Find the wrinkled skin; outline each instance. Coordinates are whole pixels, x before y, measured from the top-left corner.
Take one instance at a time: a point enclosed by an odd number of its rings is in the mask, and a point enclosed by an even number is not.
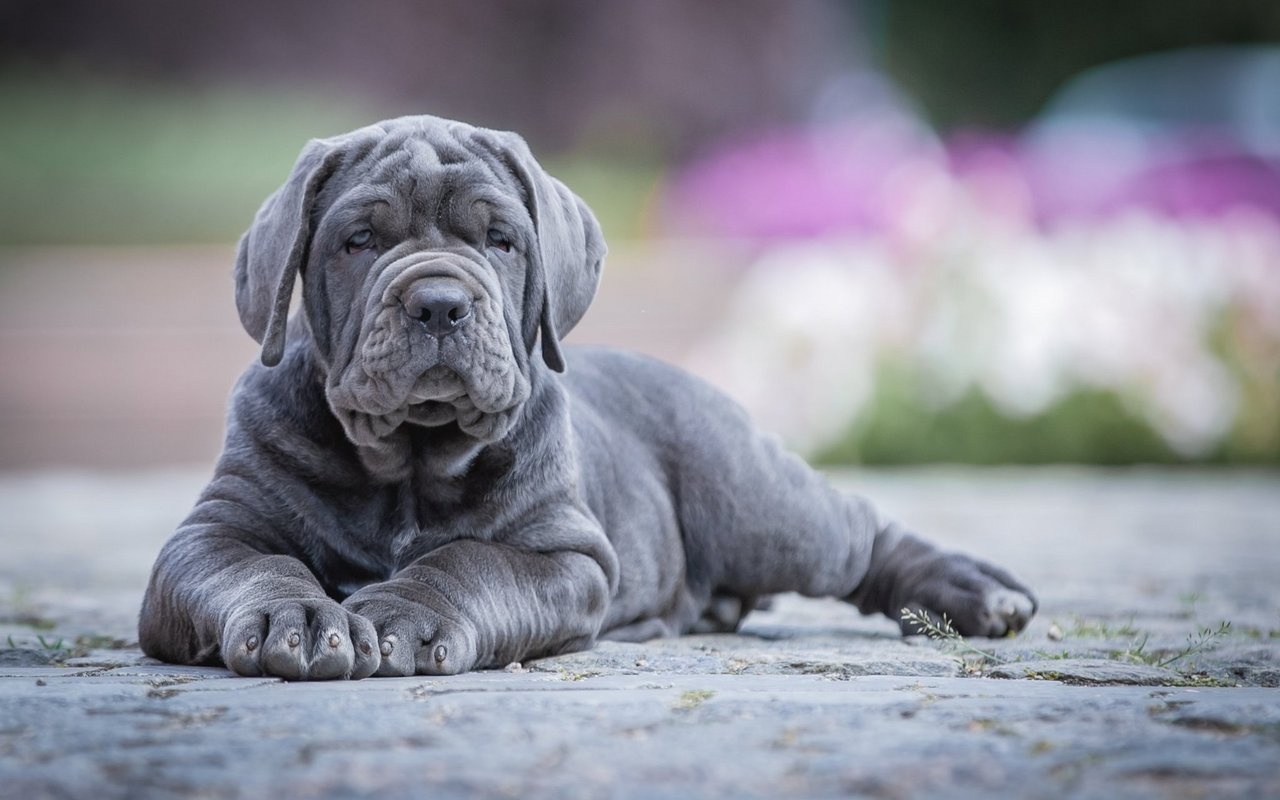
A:
[[[1032,594],[1005,571],[965,556],[946,553],[878,517],[866,501],[836,491],[805,463],[756,431],[742,410],[710,386],[670,366],[609,350],[561,350],[558,340],[580,320],[596,290],[605,249],[599,228],[582,201],[540,169],[519,137],[429,117],[397,119],[307,146],[287,183],[266,202],[239,247],[235,301],[246,330],[263,344],[262,362],[244,373],[233,394],[226,444],[211,483],[157,559],[140,617],[140,643],[147,654],[175,663],[223,664],[238,674],[303,679],[454,673],[588,647],[599,637],[633,640],[704,630],[734,630],[760,597],[784,591],[843,598],[863,611],[898,617],[905,607],[949,618],[963,635],[1000,636],[1022,629],[1037,608]],[[285,323],[296,276],[303,281],[301,312]]]

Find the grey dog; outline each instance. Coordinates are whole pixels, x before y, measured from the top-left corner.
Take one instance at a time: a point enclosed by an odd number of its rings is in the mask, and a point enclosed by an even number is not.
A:
[[[835,491],[817,472],[754,428],[742,409],[708,385],[662,362],[604,349],[561,349],[560,340],[584,315],[600,280],[605,247],[598,223],[583,202],[539,167],[520,136],[422,115],[388,121],[306,145],[288,181],[266,200],[239,246],[234,289],[240,318],[263,352],[233,390],[225,446],[211,483],[157,558],[140,614],[139,637],[145,653],[171,663],[224,664],[235,673],[309,680],[454,673],[591,647],[598,637],[636,641],[694,631],[734,630],[761,597],[788,591],[842,598],[866,613],[898,615],[904,607],[949,618],[963,635],[999,636],[1022,629],[1037,609],[1031,592],[1000,568],[934,546],[879,518],[867,501]],[[289,303],[299,273],[303,309],[289,321]]]

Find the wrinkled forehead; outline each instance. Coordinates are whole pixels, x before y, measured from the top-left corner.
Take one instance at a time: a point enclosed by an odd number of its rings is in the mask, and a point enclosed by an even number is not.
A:
[[[528,220],[526,189],[500,150],[478,138],[475,130],[462,125],[455,129],[398,125],[351,146],[346,158],[318,195],[315,209],[318,214],[357,215],[370,206],[387,206],[399,217],[426,222],[444,222],[444,216],[482,204],[515,221]]]

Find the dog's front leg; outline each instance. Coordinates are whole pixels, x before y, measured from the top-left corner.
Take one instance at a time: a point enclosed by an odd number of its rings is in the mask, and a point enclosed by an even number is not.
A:
[[[617,579],[616,557],[600,529],[566,533],[562,526],[536,525],[523,530],[521,535],[492,541],[458,540],[433,550],[397,572],[391,579],[364,587],[344,601],[344,607],[376,625],[382,659],[377,675],[390,676],[455,674],[478,668],[497,667],[531,657],[589,648],[598,633]]]
[[[221,662],[241,676],[272,675],[292,679],[362,678],[372,673],[378,664],[374,627],[329,598],[309,569],[294,557],[272,552],[270,542],[247,532],[243,513],[233,525],[211,521],[219,512],[215,502],[212,509],[197,507],[193,517],[164,547],[156,563],[139,618],[140,647],[149,655],[175,663],[206,664]]]

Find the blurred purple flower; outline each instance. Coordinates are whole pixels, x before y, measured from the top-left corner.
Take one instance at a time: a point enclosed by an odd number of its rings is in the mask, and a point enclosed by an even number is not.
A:
[[[678,233],[766,239],[817,237],[842,234],[893,234],[905,210],[903,178],[917,179],[922,168],[964,190],[953,195],[979,205],[983,213],[1050,226],[1066,221],[1105,218],[1135,208],[1175,218],[1211,218],[1244,206],[1280,219],[1280,164],[1236,145],[1228,136],[1177,130],[1149,131],[1113,124],[1025,135],[962,133],[946,140],[944,159],[931,141],[909,133],[895,140],[879,129],[847,125],[814,130],[781,131],[748,143],[727,146],[676,173],[665,198],[671,226]]]
[[[1250,207],[1280,218],[1280,170],[1277,165],[1246,154],[1210,154],[1178,163],[1154,164],[1125,182],[1109,195],[1100,194],[1095,207],[1089,210],[1096,214],[1112,214],[1121,209],[1138,206],[1176,217],[1202,217],[1215,216],[1239,207]]]
[[[893,204],[885,201],[895,172],[910,164],[935,160],[936,146],[900,126],[868,124],[778,131],[752,140],[723,147],[676,173],[666,196],[667,220],[677,233],[766,239],[815,237],[852,232],[864,233],[881,231],[892,226]]]

